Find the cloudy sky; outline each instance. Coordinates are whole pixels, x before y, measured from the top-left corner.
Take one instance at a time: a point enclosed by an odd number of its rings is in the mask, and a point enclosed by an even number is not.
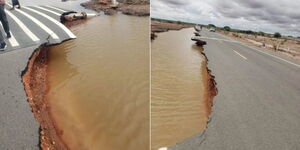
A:
[[[300,36],[300,0],[151,0],[151,17],[192,22],[194,23],[207,24],[213,23],[218,26],[223,26],[227,25],[233,28],[242,29],[249,29],[257,31],[262,31],[271,33],[278,32],[287,35]]]

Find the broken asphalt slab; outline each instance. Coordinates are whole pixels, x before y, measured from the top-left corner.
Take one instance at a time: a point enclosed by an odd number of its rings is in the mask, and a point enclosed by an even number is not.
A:
[[[0,53],[0,129],[0,149],[11,150],[28,149],[32,150],[39,149],[40,140],[39,137],[40,126],[35,118],[29,103],[28,102],[21,76],[24,70],[26,70],[27,64],[30,58],[35,51],[35,50],[39,50],[40,46],[44,44],[51,45],[59,44],[64,41],[76,38],[69,30],[59,23],[59,17],[51,12],[56,10],[51,8],[43,7],[44,9],[40,9],[36,7],[28,7],[20,10],[24,12],[23,13],[19,11],[10,11],[11,15],[7,15],[9,23],[11,27],[11,31],[14,36],[15,40],[6,40],[9,48],[5,51]],[[31,40],[33,34],[39,39],[38,42]],[[50,35],[46,32],[51,32],[53,30],[53,34]],[[53,38],[53,35],[57,35],[56,39]],[[28,34],[28,29],[32,34]],[[45,9],[51,10],[52,11],[45,11]],[[23,15],[25,11],[27,15]],[[55,13],[61,13],[60,11]],[[12,17],[13,14],[16,17]]]

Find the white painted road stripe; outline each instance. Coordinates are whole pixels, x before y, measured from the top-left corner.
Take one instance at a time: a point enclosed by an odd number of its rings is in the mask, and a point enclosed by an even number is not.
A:
[[[14,9],[25,16],[31,20],[39,26],[50,35],[53,39],[58,40],[59,40],[59,37],[49,28],[41,22],[35,18],[23,11],[18,9]],[[10,5],[8,6],[13,7],[9,4],[6,5]],[[24,8],[23,6],[22,8]]]
[[[65,26],[61,23],[47,15],[43,13],[27,7],[22,6],[24,7],[21,7],[36,13],[46,18],[51,21],[57,25],[68,34],[69,37],[74,39],[75,38],[77,37]]]
[[[12,47],[16,47],[21,46],[19,44],[12,33],[10,31],[11,35],[11,39],[10,37],[8,40],[10,43]]]
[[[12,33],[10,31],[11,36],[12,37],[8,39],[8,40],[12,47],[18,47],[19,45],[19,44]],[[2,28],[3,27],[0,21],[0,27]]]
[[[59,9],[59,8],[47,5],[46,7],[48,7],[62,12],[67,12],[65,10]]]
[[[58,16],[62,15],[58,13],[48,9],[38,6],[32,6],[34,7],[45,11],[49,12]]]
[[[196,38],[204,39],[208,39],[222,41],[231,42],[235,43],[239,43],[239,42],[232,40],[222,39],[218,38],[206,37],[198,37]]]
[[[229,42],[238,43],[251,49],[256,51],[267,55],[272,57],[283,61],[290,64],[300,68],[300,65],[284,59],[274,55],[270,54],[266,52],[264,52],[261,50],[256,49],[249,46],[241,42],[232,40],[227,40],[215,38],[205,37],[198,37],[201,38],[205,39],[220,40]]]
[[[294,63],[279,57],[274,55],[269,54],[260,50],[258,50],[247,45],[242,43],[239,43],[251,49],[261,53],[265,54],[274,58],[276,58],[290,64],[295,65],[295,66],[300,68],[300,65]]]
[[[158,150],[167,150],[167,147],[161,147],[163,148],[159,148]]]
[[[6,10],[4,11],[14,20],[27,35],[35,42],[37,42],[41,40],[33,33],[29,30],[27,26],[22,23],[24,22],[22,22],[14,15],[10,12]]]
[[[247,58],[241,54],[234,50],[233,51],[241,57],[247,60]]]

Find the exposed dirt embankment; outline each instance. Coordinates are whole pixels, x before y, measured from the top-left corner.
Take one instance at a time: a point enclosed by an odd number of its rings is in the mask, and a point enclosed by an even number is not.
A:
[[[170,30],[180,30],[184,28],[187,28],[194,27],[189,25],[179,24],[173,23],[163,22],[152,20],[151,21],[151,39],[153,40],[157,37],[156,33],[162,32],[166,32]]]
[[[193,27],[193,26],[181,24],[171,23],[165,22],[161,22],[152,20],[151,23],[151,32],[165,32],[171,30],[180,30],[180,29]]]
[[[150,1],[148,0],[119,0],[118,3],[119,1],[118,7],[112,7],[109,1],[106,3],[101,2],[101,0],[90,0],[89,2],[83,3],[80,5],[86,8],[94,10],[98,12],[103,11],[106,13],[104,14],[110,15],[114,14],[118,11],[121,11],[123,14],[137,16],[149,16],[150,14]]]
[[[68,149],[59,137],[61,133],[57,132],[60,131],[55,127],[55,123],[50,113],[50,107],[47,98],[48,87],[47,80],[47,64],[48,58],[47,56],[49,48],[42,46],[41,45],[40,49],[36,50],[31,57],[25,70],[22,76],[22,80],[25,87],[25,90],[27,94],[29,104],[30,104],[35,117],[41,125],[40,130],[40,147],[44,150],[59,150]]]
[[[207,112],[208,116],[212,113],[211,112],[213,104],[213,98],[217,95],[218,91],[217,86],[216,88],[217,82],[216,84],[215,77],[211,74],[211,70],[209,69],[208,68],[207,63],[208,65],[208,60],[204,52],[202,47],[201,54],[204,56],[205,60],[201,67],[203,71],[203,81],[205,89],[204,96],[207,108]]]

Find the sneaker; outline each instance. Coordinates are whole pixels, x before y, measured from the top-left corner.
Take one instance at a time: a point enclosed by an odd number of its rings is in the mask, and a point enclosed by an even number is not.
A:
[[[19,9],[21,9],[21,6],[16,7]]]
[[[7,44],[4,42],[0,44],[0,51],[4,51],[7,47]]]
[[[9,33],[7,33],[7,39],[11,38],[11,34]]]

